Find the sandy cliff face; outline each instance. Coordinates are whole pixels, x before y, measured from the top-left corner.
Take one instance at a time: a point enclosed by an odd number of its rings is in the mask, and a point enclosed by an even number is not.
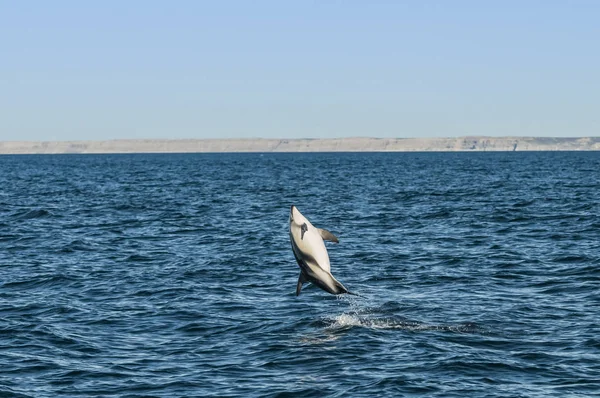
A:
[[[190,139],[182,140],[122,140],[100,141],[66,141],[46,142],[16,141],[0,142],[0,154],[48,154],[71,153],[129,153],[224,152],[377,152],[442,151],[539,151],[584,150],[589,151],[600,150],[600,137],[563,138],[543,137],[474,137],[438,138],[392,138],[388,139],[372,138],[308,139],[257,139],[197,140]]]

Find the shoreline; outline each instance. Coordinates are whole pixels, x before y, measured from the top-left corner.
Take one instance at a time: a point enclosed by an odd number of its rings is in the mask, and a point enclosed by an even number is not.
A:
[[[89,154],[134,153],[231,153],[304,152],[446,152],[523,151],[600,151],[600,137],[510,137],[465,136],[444,138],[374,138],[360,137],[328,139],[157,139],[128,139],[96,141],[0,141],[0,154]]]

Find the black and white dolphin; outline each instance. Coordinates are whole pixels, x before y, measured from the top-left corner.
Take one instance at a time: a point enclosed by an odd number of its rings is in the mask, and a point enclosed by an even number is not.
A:
[[[300,294],[304,282],[311,282],[327,292],[333,294],[344,294],[342,293],[355,294],[350,292],[338,281],[332,275],[330,269],[330,262],[327,250],[324,243],[324,239],[337,243],[339,242],[338,238],[330,232],[326,230],[314,227],[300,212],[296,207],[292,205],[290,210],[289,221],[289,234],[294,255],[301,270],[296,289],[296,296]]]

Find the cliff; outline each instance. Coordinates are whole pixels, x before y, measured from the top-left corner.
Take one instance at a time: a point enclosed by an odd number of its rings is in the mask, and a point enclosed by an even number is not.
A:
[[[51,154],[74,153],[173,153],[196,152],[397,152],[420,151],[587,151],[600,150],[600,137],[559,138],[549,137],[496,137],[473,136],[469,137],[441,138],[350,138],[328,139],[206,139],[152,140],[146,139],[130,140],[86,141],[9,141],[0,142],[0,154]]]

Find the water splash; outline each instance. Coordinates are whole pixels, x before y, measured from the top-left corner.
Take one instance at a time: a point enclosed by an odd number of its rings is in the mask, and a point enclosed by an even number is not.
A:
[[[382,329],[386,330],[395,329],[417,332],[426,331],[441,331],[463,333],[477,333],[483,329],[474,323],[467,323],[444,325],[429,324],[416,321],[405,320],[397,317],[371,317],[367,314],[349,313],[342,313],[332,319],[330,324],[325,328],[329,330],[343,329],[355,327],[359,327],[371,329]]]

